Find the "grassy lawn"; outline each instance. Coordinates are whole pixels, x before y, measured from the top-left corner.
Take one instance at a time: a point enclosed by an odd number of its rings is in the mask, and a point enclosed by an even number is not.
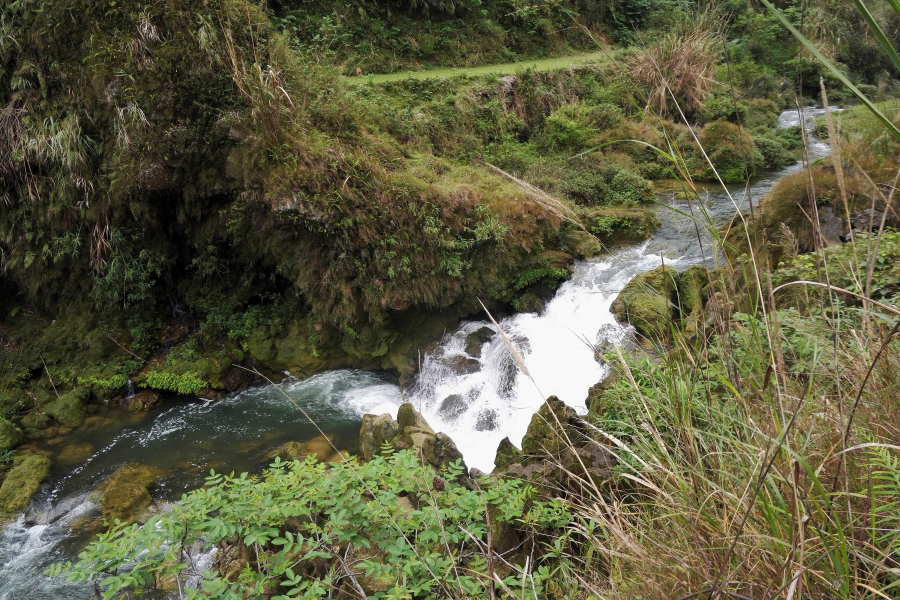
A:
[[[536,71],[548,71],[583,65],[608,60],[611,53],[604,51],[561,57],[473,67],[453,68],[447,68],[419,71],[410,71],[398,73],[348,77],[349,80],[363,80],[373,83],[380,83],[410,79],[429,79],[445,77],[449,78],[461,75],[473,76],[486,75],[511,75],[520,70],[529,68]]]

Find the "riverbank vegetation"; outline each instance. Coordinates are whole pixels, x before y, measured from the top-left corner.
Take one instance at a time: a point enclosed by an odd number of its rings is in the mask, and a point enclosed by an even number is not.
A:
[[[807,156],[803,127],[777,128],[784,108],[850,97],[839,80],[782,25],[779,14],[806,34],[894,122],[898,71],[872,31],[875,23],[896,41],[900,14],[880,4],[866,15],[847,3],[779,3],[780,13],[745,5],[626,0],[607,4],[428,1],[397,5],[183,0],[162,5],[48,2],[38,11],[26,0],[7,5],[0,21],[0,273],[2,322],[0,450],[5,450],[0,498],[15,498],[6,518],[18,512],[49,471],[44,440],[66,435],[102,403],[126,403],[126,386],[212,396],[250,384],[247,368],[308,373],[345,364],[415,375],[417,351],[458,318],[478,312],[480,297],[494,313],[528,309],[567,278],[571,261],[646,238],[666,213],[653,211],[653,180],[678,179],[680,200],[701,200],[695,182],[739,183]],[[819,134],[832,142],[835,156],[782,179],[752,213],[725,226],[697,220],[723,252],[713,270],[660,270],[637,280],[621,296],[621,313],[641,334],[633,350],[593,348],[614,374],[591,390],[584,419],[551,398],[534,419],[521,449],[501,443],[494,475],[425,463],[427,424],[363,462],[276,461],[262,476],[216,476],[147,526],[116,522],[66,570],[72,579],[94,581],[105,599],[154,587],[187,597],[564,598],[891,598],[900,590],[900,463],[897,458],[897,244],[895,202],[900,144],[866,106],[820,119]],[[353,75],[561,54],[613,43],[621,53],[596,65],[560,71],[370,83]],[[210,543],[218,547],[213,564],[199,559]]]

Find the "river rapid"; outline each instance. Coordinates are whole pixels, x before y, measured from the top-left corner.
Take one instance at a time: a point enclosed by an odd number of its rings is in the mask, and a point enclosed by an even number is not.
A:
[[[583,414],[588,389],[608,375],[607,367],[595,361],[592,344],[620,342],[628,334],[608,310],[620,290],[637,274],[665,264],[682,270],[693,264],[717,264],[717,251],[710,235],[667,206],[698,215],[702,206],[715,226],[726,224],[737,212],[748,212],[779,179],[804,167],[799,163],[753,180],[750,186],[705,186],[693,203],[676,200],[672,190],[658,189],[660,227],[647,242],[575,264],[573,277],[562,285],[541,313],[519,313],[498,323],[521,354],[532,378],[522,375],[493,324],[488,319],[464,322],[422,358],[420,375],[405,391],[391,377],[355,370],[331,371],[300,381],[289,378],[277,386],[312,417],[322,429],[334,434],[338,448],[354,451],[362,414],[395,413],[402,401],[414,402],[435,430],[449,434],[460,449],[468,466],[490,472],[498,444],[505,436],[519,446],[532,416],[548,396],[555,395]],[[163,468],[168,474],[154,491],[159,509],[202,483],[211,468],[221,471],[258,471],[265,467],[269,450],[285,442],[309,440],[319,433],[279,391],[268,387],[255,387],[217,402],[170,403],[102,430],[72,432],[73,442],[81,435],[97,449],[77,469],[56,467],[24,516],[0,530],[0,600],[50,600],[93,597],[93,588],[46,577],[43,572],[50,564],[72,559],[88,538],[71,534],[72,525],[98,513],[89,493],[123,463],[140,462]],[[809,134],[809,159],[827,156],[829,145]],[[802,122],[797,109],[782,113],[778,126],[791,127]],[[806,108],[803,113],[808,130],[821,109]],[[485,343],[474,347],[466,340],[479,333]]]

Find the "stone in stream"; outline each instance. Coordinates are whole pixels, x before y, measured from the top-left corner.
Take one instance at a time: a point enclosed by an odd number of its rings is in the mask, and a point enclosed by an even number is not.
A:
[[[492,431],[497,429],[499,425],[499,419],[495,410],[487,408],[488,409],[483,409],[477,414],[476,421],[474,428],[477,431]]]
[[[158,391],[152,390],[141,390],[129,398],[124,400],[123,403],[127,406],[128,410],[137,411],[147,410],[159,402],[161,395]]]
[[[477,372],[481,369],[481,363],[478,359],[459,354],[444,358],[443,363],[457,375],[465,375]]]
[[[92,496],[94,500],[99,502],[105,520],[111,525],[116,519],[126,523],[145,522],[149,517],[149,510],[152,500],[149,492],[164,473],[162,469],[139,463],[129,463],[122,466],[101,484]]]
[[[495,333],[490,327],[484,326],[467,335],[465,339],[465,353],[474,358],[480,358],[484,345],[492,339]]]
[[[266,460],[273,460],[277,457],[284,461],[291,461],[296,460],[303,461],[312,455],[318,462],[341,462],[345,460],[345,453],[334,449],[333,443],[335,438],[334,434],[318,435],[304,443],[293,441],[288,442],[278,447],[266,456]]]
[[[630,323],[643,336],[653,341],[663,338],[667,338],[673,315],[673,309],[677,300],[678,273],[673,267],[660,267],[637,275],[625,286],[609,309],[618,321]]]
[[[95,447],[90,442],[84,441],[67,445],[60,451],[56,458],[61,463],[69,465],[82,462],[88,459],[95,452]]]
[[[0,523],[6,522],[25,510],[34,494],[39,490],[42,482],[50,474],[51,460],[44,456],[30,454],[28,455],[19,455],[14,458],[13,467],[7,475],[0,487]]]
[[[609,309],[620,322],[629,322],[642,336],[651,341],[668,339],[672,327],[677,326],[689,337],[694,337],[704,317],[704,307],[710,295],[710,274],[705,266],[693,265],[679,275],[672,267],[660,267],[637,275],[625,286]]]
[[[468,410],[468,405],[462,395],[458,394],[452,394],[444,399],[439,406],[438,410],[444,421],[453,422]]]

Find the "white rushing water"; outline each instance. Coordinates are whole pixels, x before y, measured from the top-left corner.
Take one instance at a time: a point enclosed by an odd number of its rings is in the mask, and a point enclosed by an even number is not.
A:
[[[534,382],[520,373],[508,349],[488,320],[469,321],[445,336],[438,348],[423,357],[422,369],[414,385],[404,392],[390,379],[353,369],[322,373],[303,381],[289,380],[279,386],[325,429],[336,434],[336,443],[351,445],[363,413],[395,415],[401,401],[412,401],[436,430],[448,433],[461,450],[468,466],[491,471],[498,443],[506,436],[519,445],[532,416],[548,395],[555,395],[583,414],[588,389],[607,375],[607,368],[595,360],[592,346],[621,342],[629,331],[617,323],[608,309],[618,293],[635,274],[666,264],[681,270],[692,264],[714,264],[714,249],[709,235],[702,232],[700,244],[693,221],[661,207],[658,214],[662,225],[647,242],[588,261],[577,261],[571,279],[562,285],[541,313],[520,313],[502,320],[500,326],[518,348]],[[153,411],[148,417],[108,432],[72,432],[73,439],[83,434],[98,450],[79,468],[53,472],[26,514],[0,531],[0,600],[49,600],[90,597],[92,588],[41,575],[51,563],[73,559],[80,541],[71,534],[71,525],[98,512],[87,496],[100,482],[123,464],[137,461],[157,466],[169,473],[153,492],[155,496],[171,500],[200,485],[209,469],[244,471],[263,468],[266,451],[285,441],[310,439],[318,433],[278,391],[258,386],[217,402],[180,404]],[[803,167],[799,164],[755,180],[750,187],[729,186],[730,195],[712,186],[699,200],[714,222],[720,224],[759,201],[780,178]],[[810,159],[828,155],[828,144],[810,138]],[[778,121],[782,127],[799,124],[798,111],[786,111]],[[683,212],[697,211],[699,206],[669,199],[669,203]],[[204,567],[212,560],[212,550],[204,555]],[[806,108],[809,118],[823,111]]]

